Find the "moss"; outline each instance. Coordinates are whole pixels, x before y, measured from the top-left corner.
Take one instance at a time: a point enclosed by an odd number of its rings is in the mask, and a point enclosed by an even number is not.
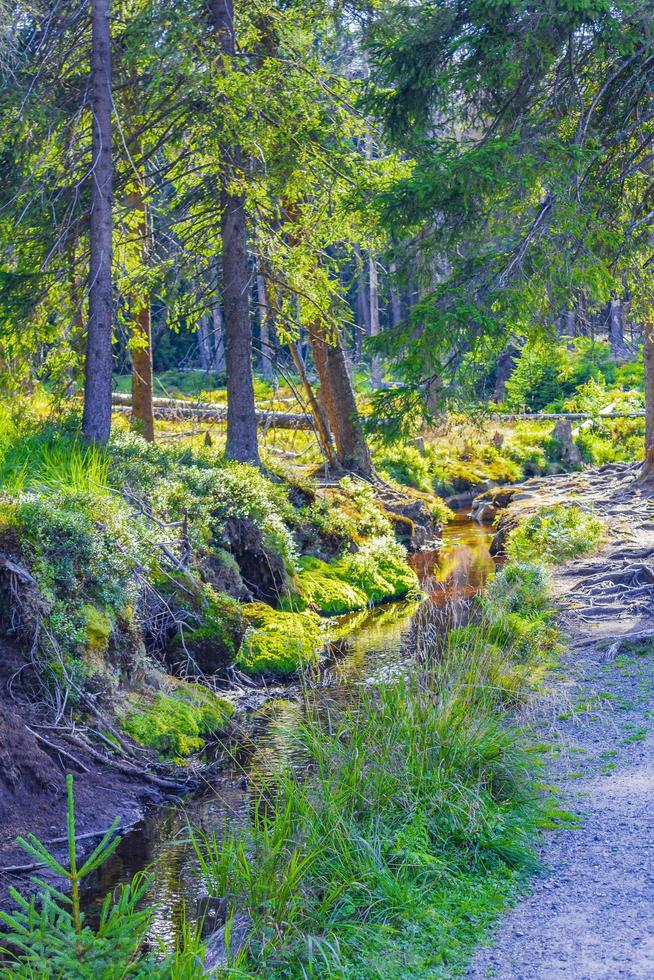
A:
[[[217,594],[210,585],[205,585],[197,605],[197,611],[201,618],[201,624],[193,630],[185,630],[182,644],[181,637],[177,636],[168,657],[187,656],[204,673],[214,673],[222,667],[234,661],[245,630],[245,623],[239,604],[229,596]]]
[[[402,546],[392,539],[384,537],[370,539],[354,554],[345,556],[343,560],[344,576],[351,584],[364,592],[372,605],[408,596],[417,593],[419,589],[419,582],[416,573],[406,562],[406,551]]]
[[[295,608],[303,608],[310,607],[316,611],[328,615],[339,615],[368,608],[368,598],[365,592],[349,583],[346,579],[347,570],[341,562],[328,563],[314,558],[305,558],[301,560],[302,570],[298,577],[298,586],[299,596],[290,600],[291,605],[295,604]]]
[[[416,593],[419,587],[418,579],[415,573],[406,562],[406,553],[403,547],[389,537],[381,537],[365,542],[356,553],[343,555],[338,561],[328,563],[314,558],[301,559],[301,572],[296,578],[298,594],[285,599],[287,608],[296,609],[310,608],[325,615],[341,615]]]
[[[124,728],[139,744],[154,749],[161,758],[182,758],[202,747],[204,737],[220,733],[234,713],[234,708],[231,703],[219,697],[202,685],[178,681],[171,693],[160,693],[151,699],[145,696],[134,697],[123,723]]]
[[[268,674],[279,676],[288,676],[317,661],[322,642],[321,625],[318,616],[311,612],[291,612],[277,611],[262,603],[253,603],[245,606],[243,610],[250,625],[246,631],[235,663],[249,675]]]
[[[86,625],[86,651],[93,656],[102,655],[107,651],[113,627],[113,618],[107,613],[90,604],[83,606],[82,612]]]

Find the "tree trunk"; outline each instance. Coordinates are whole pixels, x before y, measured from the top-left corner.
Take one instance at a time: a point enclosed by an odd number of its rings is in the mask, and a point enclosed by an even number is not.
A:
[[[202,316],[199,321],[197,330],[198,338],[198,349],[199,353],[201,370],[205,373],[209,373],[213,368],[214,361],[211,340],[211,320],[206,316]]]
[[[366,479],[371,479],[374,474],[370,454],[361,426],[352,385],[348,372],[344,350],[339,337],[328,342],[318,330],[314,329],[309,335],[314,359],[319,376],[323,401],[329,425],[335,442],[338,461],[345,469],[353,472]]]
[[[243,158],[239,146],[221,145],[221,221],[224,310],[224,338],[227,379],[227,397],[228,411],[226,453],[228,459],[260,465],[258,447],[252,366],[252,327],[248,300],[249,288],[249,273],[247,257],[247,233],[244,195],[231,189],[233,177],[241,175],[244,169]],[[232,0],[211,0],[212,27],[223,59],[231,58],[235,52],[235,38]]]
[[[301,380],[304,391],[308,399],[317,435],[321,450],[328,464],[333,465],[335,458],[334,446],[329,428],[323,409],[316,396],[307,377],[305,368],[298,351],[296,344],[291,343],[289,347],[294,364]]]
[[[357,326],[354,349],[354,362],[359,365],[361,359],[362,337],[370,335],[370,304],[368,286],[364,273],[363,258],[359,247],[355,246],[354,250],[357,264],[356,320]]]
[[[135,342],[131,347],[132,361],[132,425],[147,441],[154,442],[153,377],[152,332],[150,295],[147,290],[144,295],[137,295],[132,299],[135,328],[132,335]],[[128,207],[139,212],[139,221],[136,231],[140,243],[141,261],[144,269],[148,269],[150,258],[148,218],[144,184],[141,175],[138,176],[139,185],[136,191],[128,194]],[[138,162],[142,157],[142,149],[140,145],[133,148],[133,158]]]
[[[396,262],[391,263],[391,282],[390,301],[391,323],[392,329],[397,329],[402,321],[402,304],[400,295],[397,289],[397,271]]]
[[[369,274],[370,318],[370,336],[374,338],[380,334],[379,309],[378,271],[375,256],[371,253],[368,259]],[[381,386],[382,382],[382,366],[381,361],[378,355],[373,354],[371,365],[371,378],[373,387],[377,388]]]
[[[257,300],[259,315],[260,343],[260,363],[262,374],[267,380],[272,381],[274,376],[272,360],[272,349],[270,341],[270,311],[265,280],[262,268],[262,260],[259,256],[257,271]]]
[[[612,298],[609,305],[609,318],[608,326],[609,342],[612,356],[616,359],[626,358],[627,352],[624,337],[624,324],[622,312],[622,304],[620,298]]]
[[[225,371],[224,325],[222,311],[220,304],[216,303],[212,310],[212,329],[213,351],[215,367],[216,372],[220,374]]]
[[[645,440],[645,460],[642,475],[650,479],[654,476],[654,323],[645,322],[643,336],[644,378],[645,396],[645,425],[646,429]]]
[[[112,289],[112,208],[113,186],[112,130],[111,46],[109,13],[111,0],[91,0],[92,24],[91,84],[92,94],[92,143],[91,204],[89,226],[90,248],[89,283],[89,312],[85,370],[83,425],[84,438],[104,445],[109,439],[111,428],[113,294]]]

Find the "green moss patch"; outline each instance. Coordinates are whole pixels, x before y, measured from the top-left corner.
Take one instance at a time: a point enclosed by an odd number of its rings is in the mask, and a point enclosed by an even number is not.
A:
[[[253,603],[242,607],[249,624],[236,660],[237,666],[250,675],[269,674],[282,677],[291,675],[304,667],[317,662],[322,641],[321,625],[318,616],[311,612],[291,612],[277,611],[262,603]]]
[[[301,571],[298,577],[298,595],[286,600],[291,608],[309,608],[326,615],[339,615],[359,610],[388,601],[404,598],[418,592],[419,584],[417,576],[407,563],[405,549],[390,537],[377,537],[366,542],[353,554],[345,554],[339,560],[329,563],[313,558],[301,559]]]
[[[161,758],[182,758],[201,748],[205,737],[220,734],[235,711],[231,703],[219,697],[202,685],[179,681],[171,693],[159,693],[153,698],[142,696],[134,697],[123,723],[124,728],[139,744],[154,749]]]

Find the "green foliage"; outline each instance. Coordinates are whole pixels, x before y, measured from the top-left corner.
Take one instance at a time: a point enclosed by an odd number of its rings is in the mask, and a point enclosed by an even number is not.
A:
[[[117,819],[87,859],[78,866],[76,841],[72,775],[68,775],[68,867],[64,866],[33,836],[18,841],[28,854],[55,875],[68,883],[71,889],[70,897],[45,884],[39,895],[26,899],[14,888],[9,889],[18,909],[12,913],[0,911],[0,921],[5,928],[2,937],[6,965],[0,967],[0,976],[8,978],[58,978],[112,980],[116,977],[167,978],[182,975],[171,972],[174,958],[157,959],[153,953],[142,951],[143,941],[153,915],[153,910],[141,907],[148,887],[148,880],[138,875],[131,884],[122,887],[117,895],[108,895],[103,903],[97,928],[91,928],[80,908],[80,882],[100,868],[109,858],[120,842]]]
[[[319,495],[309,515],[310,522],[325,536],[350,541],[357,542],[370,536],[390,534],[392,529],[389,521],[382,509],[376,501],[374,488],[363,481],[345,477],[340,481],[339,486]]]
[[[367,541],[354,553],[347,553],[341,560],[344,570],[344,576],[349,583],[362,590],[372,605],[404,597],[419,590],[417,575],[406,562],[406,552],[402,545],[389,537],[377,537]]]
[[[521,562],[539,561],[552,564],[568,560],[577,556],[589,553],[597,548],[605,532],[604,524],[592,514],[573,506],[556,505],[542,508],[534,515],[523,521],[509,536],[507,544],[507,552],[511,558]]]
[[[563,354],[558,346],[541,340],[525,345],[521,352],[512,375],[506,383],[507,404],[511,408],[533,411],[539,411],[562,395],[562,391],[559,378],[563,363]]]
[[[269,480],[256,468],[245,464],[229,463],[215,450],[206,447],[194,449],[162,446],[146,442],[134,434],[124,433],[115,436],[110,445],[110,476],[113,484],[132,492],[140,498],[146,496],[154,512],[160,519],[171,522],[187,519],[192,544],[207,545],[218,539],[225,524],[231,517],[249,520],[261,531],[269,548],[282,555],[289,568],[293,569],[296,559],[296,550],[290,530],[285,522],[295,518],[293,507],[288,501],[286,488]]]
[[[534,759],[501,715],[502,705],[516,697],[539,664],[537,653],[532,662],[523,642],[515,652],[510,642],[500,646],[495,622],[485,618],[478,628],[454,630],[422,670],[367,688],[349,708],[329,707],[329,726],[307,698],[304,726],[300,734],[310,776],[306,779],[287,769],[270,778],[254,801],[248,825],[213,838],[196,833],[196,848],[204,881],[211,894],[227,897],[230,908],[248,912],[253,924],[246,967],[253,975],[271,978],[300,975],[395,979],[429,976],[436,970],[459,970],[472,943],[493,919],[534,861],[529,842],[540,816],[532,778]],[[545,578],[534,570],[517,570],[500,592],[529,595],[531,605],[520,613],[526,623],[536,620],[545,605]]]
[[[202,685],[179,681],[170,694],[160,693],[153,697],[133,695],[123,722],[124,729],[140,744],[153,749],[163,758],[176,759],[185,757],[202,747],[205,736],[221,734],[234,711],[233,705]]]
[[[344,553],[337,561],[325,562],[309,556],[300,560],[301,571],[296,578],[298,594],[287,597],[284,602],[292,608],[310,608],[327,615],[338,615],[419,593],[419,586],[417,576],[407,563],[405,549],[392,538],[386,536],[367,540],[362,543],[355,553]]]
[[[301,559],[301,570],[297,578],[298,596],[291,596],[286,601],[288,605],[294,608],[304,608],[308,606],[318,612],[331,616],[340,615],[348,612],[367,608],[369,600],[365,592],[346,580],[346,571],[341,562],[328,563],[311,557]]]
[[[243,611],[250,625],[246,632],[236,659],[237,666],[250,675],[264,674],[282,677],[290,676],[317,662],[323,641],[320,620],[314,613],[277,611],[262,603],[254,603],[244,606]]]

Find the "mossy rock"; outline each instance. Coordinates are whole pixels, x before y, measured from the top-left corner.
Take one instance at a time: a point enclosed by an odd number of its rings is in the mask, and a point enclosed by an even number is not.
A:
[[[369,606],[368,598],[364,591],[346,581],[346,570],[340,562],[328,563],[315,558],[303,558],[301,562],[301,570],[298,576],[298,596],[294,604],[296,609],[309,607],[318,612],[332,616],[365,609]]]
[[[277,611],[262,603],[251,603],[242,608],[249,624],[236,660],[237,666],[249,675],[267,674],[282,677],[290,676],[303,668],[317,662],[322,644],[321,625],[319,617],[311,612],[291,612]]]
[[[183,758],[200,749],[206,737],[221,733],[234,712],[234,706],[202,685],[177,680],[170,693],[159,693],[154,696],[132,696],[130,705],[123,722],[124,729],[138,743],[156,751],[161,758],[172,759]]]

